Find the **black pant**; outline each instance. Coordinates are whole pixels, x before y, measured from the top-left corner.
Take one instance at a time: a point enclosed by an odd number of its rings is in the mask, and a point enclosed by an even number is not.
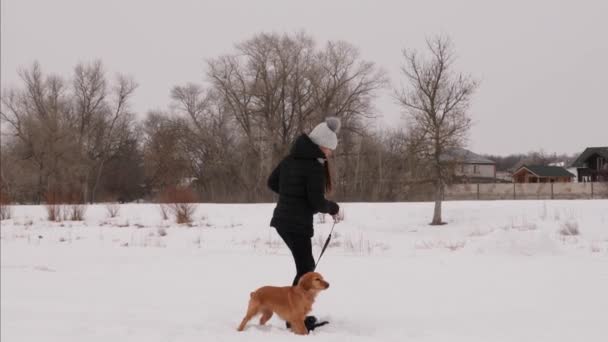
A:
[[[296,286],[301,276],[308,272],[314,271],[315,267],[315,262],[312,253],[312,247],[311,238],[304,235],[300,235],[279,230],[277,230],[278,233],[287,245],[293,256],[295,263],[297,273],[292,284]]]

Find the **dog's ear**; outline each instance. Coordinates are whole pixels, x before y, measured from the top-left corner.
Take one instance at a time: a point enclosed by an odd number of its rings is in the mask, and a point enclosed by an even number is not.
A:
[[[312,273],[308,273],[304,275],[303,275],[298,282],[298,286],[307,291],[311,290],[313,287],[313,282],[314,276],[313,278]]]

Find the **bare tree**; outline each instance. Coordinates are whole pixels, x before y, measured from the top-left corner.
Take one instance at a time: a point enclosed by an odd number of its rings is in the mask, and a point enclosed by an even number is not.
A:
[[[442,224],[441,206],[443,191],[445,185],[450,176],[450,168],[445,158],[451,149],[463,146],[471,125],[471,120],[467,113],[471,97],[478,84],[471,76],[453,71],[454,53],[452,43],[449,37],[441,36],[427,40],[427,46],[431,55],[427,58],[420,58],[415,51],[403,50],[405,63],[402,69],[407,85],[397,92],[397,98],[410,119],[410,146],[428,165],[434,188],[435,207],[431,224],[436,225]]]
[[[91,203],[95,202],[98,189],[105,163],[115,154],[119,146],[127,138],[133,118],[129,108],[129,101],[137,87],[136,82],[130,78],[122,75],[117,76],[115,85],[109,90],[104,70],[101,61],[97,61],[88,65],[80,64],[74,68],[73,93],[75,124],[74,131],[76,132],[78,144],[81,148],[81,155],[85,160],[86,169],[83,178],[84,198],[88,199]]]
[[[115,87],[109,90],[101,62],[96,62],[89,65],[78,65],[74,70],[71,88],[62,78],[52,75],[44,75],[38,63],[34,63],[29,69],[20,71],[23,87],[9,89],[2,94],[2,105],[1,116],[2,122],[7,124],[3,134],[8,134],[12,153],[22,170],[20,178],[22,182],[30,182],[32,173],[37,178],[34,202],[40,202],[48,189],[70,188],[73,192],[77,187],[82,201],[95,201],[95,196],[105,163],[113,154],[129,130],[133,119],[128,107],[129,100],[136,86],[133,81],[123,76],[119,76]]]
[[[153,111],[155,112],[149,112],[144,123],[145,138],[144,143],[144,166],[146,182],[148,188],[157,193],[168,187],[173,187],[179,185],[182,180],[189,176],[188,168],[189,163],[185,148],[183,147],[184,122],[180,119],[163,112]]]
[[[344,129],[341,134],[346,135],[356,131],[360,133],[364,119],[373,116],[371,102],[376,91],[386,84],[385,74],[370,62],[362,61],[356,48],[346,42],[329,42],[325,49],[318,49],[313,39],[304,33],[292,35],[267,34],[262,33],[236,46],[237,53],[210,60],[208,75],[213,87],[221,97],[227,111],[232,114],[246,140],[249,153],[244,159],[253,163],[245,183],[251,194],[263,194],[266,177],[271,167],[286,154],[291,142],[300,134],[308,130],[328,114],[342,117]]]
[[[372,103],[377,91],[387,85],[387,79],[385,73],[382,69],[377,68],[373,62],[362,60],[358,49],[351,44],[343,41],[327,43],[325,49],[320,51],[317,56],[316,75],[312,78],[315,101],[320,113],[329,113],[341,117],[344,129],[362,134],[364,130],[365,119],[371,119],[376,117]]]
[[[121,144],[127,139],[133,117],[129,107],[129,101],[137,86],[136,82],[131,78],[119,75],[117,78],[117,85],[113,88],[114,98],[112,104],[110,104],[110,114],[104,118],[102,126],[99,133],[101,137],[101,142],[97,152],[94,156],[94,160],[98,161],[97,171],[93,185],[91,197],[91,202],[94,202],[104,165],[116,152]]]
[[[49,187],[69,181],[73,171],[77,166],[73,158],[76,145],[70,135],[70,119],[68,115],[70,111],[70,104],[64,81],[56,76],[44,76],[38,63],[34,63],[29,69],[21,70],[19,74],[24,84],[24,88],[14,88],[3,92],[1,116],[2,121],[8,124],[8,133],[14,140],[14,148],[18,155],[18,160],[23,163],[24,167],[36,175],[35,201],[39,202],[44,196],[45,190]]]
[[[204,200],[217,201],[233,201],[246,198],[242,179],[246,179],[250,169],[242,167],[242,156],[247,150],[238,145],[241,139],[237,133],[238,129],[231,115],[228,111],[223,98],[214,89],[205,89],[201,86],[196,84],[188,84],[174,87],[171,94],[174,108],[177,114],[185,118],[182,137],[183,141],[183,146],[189,162],[191,176],[195,178],[195,186]]]
[[[80,149],[79,153],[81,169],[78,176],[82,189],[83,201],[94,200],[95,191],[89,191],[89,185],[91,179],[97,179],[94,175],[98,162],[103,143],[103,139],[100,133],[104,128],[105,122],[104,118],[109,112],[107,101],[108,94],[107,83],[103,66],[99,60],[89,65],[79,64],[74,68],[74,76],[72,81],[73,93],[73,133]],[[96,188],[95,182],[92,189]]]
[[[232,55],[226,55],[210,61],[208,75],[214,88],[218,92],[246,138],[249,153],[243,158],[251,164],[245,184],[250,194],[255,195],[264,194],[265,179],[269,170],[285,153],[290,143],[298,133],[302,132],[306,123],[314,114],[318,115],[313,99],[313,85],[310,78],[313,73],[315,54],[313,39],[303,34],[293,36],[273,34],[260,34],[244,42],[236,45],[237,52]]]
[[[144,174],[143,141],[143,131],[136,125],[132,130],[129,135],[119,146],[110,159],[105,163],[102,177],[99,184],[99,188],[104,191],[99,193],[98,198],[103,194],[104,199],[113,201],[124,202],[140,199],[146,195],[145,180]]]

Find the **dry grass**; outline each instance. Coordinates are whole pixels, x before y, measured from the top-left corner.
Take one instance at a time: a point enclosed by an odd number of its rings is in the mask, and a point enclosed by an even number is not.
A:
[[[67,192],[56,190],[51,190],[45,194],[45,206],[47,213],[47,218],[49,221],[60,222],[66,220],[79,221],[83,221],[87,206],[83,201],[79,193],[75,191]]]
[[[161,218],[164,220],[168,220],[169,218],[169,211],[168,206],[164,204],[160,204],[159,206],[159,210],[161,214]]]
[[[547,204],[545,200],[542,207],[539,216],[539,218],[542,220],[546,220],[548,216]]]
[[[335,230],[328,246],[328,250],[334,248],[340,248],[347,253],[357,255],[371,255],[379,251],[385,251],[389,249],[388,245],[370,240],[365,234],[361,232],[357,234],[343,234]],[[320,234],[316,234],[312,241],[313,246],[317,247],[319,252],[323,247],[327,239],[327,235]]]
[[[84,219],[84,215],[86,211],[87,207],[85,204],[71,204],[64,208],[64,212],[67,212],[69,215],[69,219],[72,221],[83,221]]]
[[[366,238],[361,234],[357,237],[349,236],[344,238],[344,245],[343,247],[345,251],[355,254],[362,255],[370,255],[374,252],[375,246],[370,240]]]
[[[530,231],[537,230],[538,228],[537,224],[536,224],[532,222],[528,222],[525,217],[521,219],[521,222],[517,222],[516,218],[511,218],[511,223],[510,227],[509,225],[503,227],[504,230],[508,230],[513,229],[511,230],[526,231]]]
[[[47,213],[47,220],[54,222],[60,222],[62,219],[61,211],[62,213],[62,208],[61,204],[63,200],[62,195],[59,191],[50,191],[45,194],[45,200],[46,204],[45,206]]]
[[[194,244],[198,247],[196,248],[201,248],[202,246],[202,236],[200,235],[194,240]]]
[[[451,251],[456,251],[462,249],[466,246],[466,241],[462,240],[460,241],[449,241],[445,243],[444,242],[444,247],[450,250]]]
[[[576,236],[580,235],[579,227],[578,222],[573,220],[568,220],[570,221],[563,222],[559,231],[560,234],[564,236]]]
[[[12,216],[12,209],[10,205],[10,199],[7,194],[3,193],[5,192],[0,192],[0,220],[7,220],[11,218]]]
[[[121,228],[125,228],[130,226],[129,220],[127,220],[123,223],[121,223],[117,224],[117,227]]]
[[[62,221],[62,216],[61,214],[62,210],[62,206],[59,204],[52,203],[54,204],[46,204],[45,209],[46,207],[47,215],[47,219],[50,221],[54,222],[58,222]]]
[[[107,213],[110,218],[114,218],[118,216],[120,211],[120,205],[117,203],[110,203],[105,205]]]
[[[197,204],[187,203],[175,203],[170,209],[173,213],[177,224],[191,224],[193,216],[197,208]]]
[[[448,241],[436,240],[428,241],[430,240],[424,240],[416,242],[415,247],[416,249],[425,250],[429,250],[434,249],[443,248],[447,249],[451,251],[456,251],[462,249],[466,246],[466,240],[452,240]]]
[[[11,219],[12,215],[12,210],[11,206],[3,203],[0,203],[0,220],[6,220]]]
[[[596,241],[592,241],[590,244],[590,251],[593,253],[598,253],[602,252],[602,248],[601,244]]]
[[[161,214],[164,218],[168,218],[167,212],[174,216],[176,224],[192,224],[194,214],[198,206],[198,198],[192,189],[183,187],[169,187],[160,195],[161,209]]]
[[[484,230],[480,228],[475,228],[475,229],[469,232],[468,236],[471,237],[480,237],[485,236],[493,232],[495,230],[493,229],[488,229]]]

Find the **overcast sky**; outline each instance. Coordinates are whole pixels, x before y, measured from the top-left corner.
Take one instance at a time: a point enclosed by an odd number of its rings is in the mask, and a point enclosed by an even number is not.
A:
[[[321,43],[331,40],[346,40],[359,47],[364,58],[373,61],[386,70],[394,86],[400,83],[401,49],[406,48],[423,49],[425,37],[444,32],[452,37],[458,57],[457,64],[459,71],[470,73],[481,81],[470,112],[475,124],[470,135],[469,148],[478,153],[505,154],[543,149],[547,152],[575,153],[589,146],[608,146],[608,1],[560,1],[556,0],[500,1],[434,1],[274,0],[162,1],[140,0],[38,0],[1,0],[1,83],[4,88],[18,83],[17,69],[38,60],[46,72],[68,75],[78,62],[101,59],[110,73],[120,72],[132,75],[140,85],[134,99],[134,108],[140,113],[168,106],[170,87],[187,82],[202,82],[205,69],[205,59],[232,52],[234,43],[243,41],[260,31],[289,32],[304,30]],[[402,116],[387,90],[376,102],[381,125],[400,125]]]

